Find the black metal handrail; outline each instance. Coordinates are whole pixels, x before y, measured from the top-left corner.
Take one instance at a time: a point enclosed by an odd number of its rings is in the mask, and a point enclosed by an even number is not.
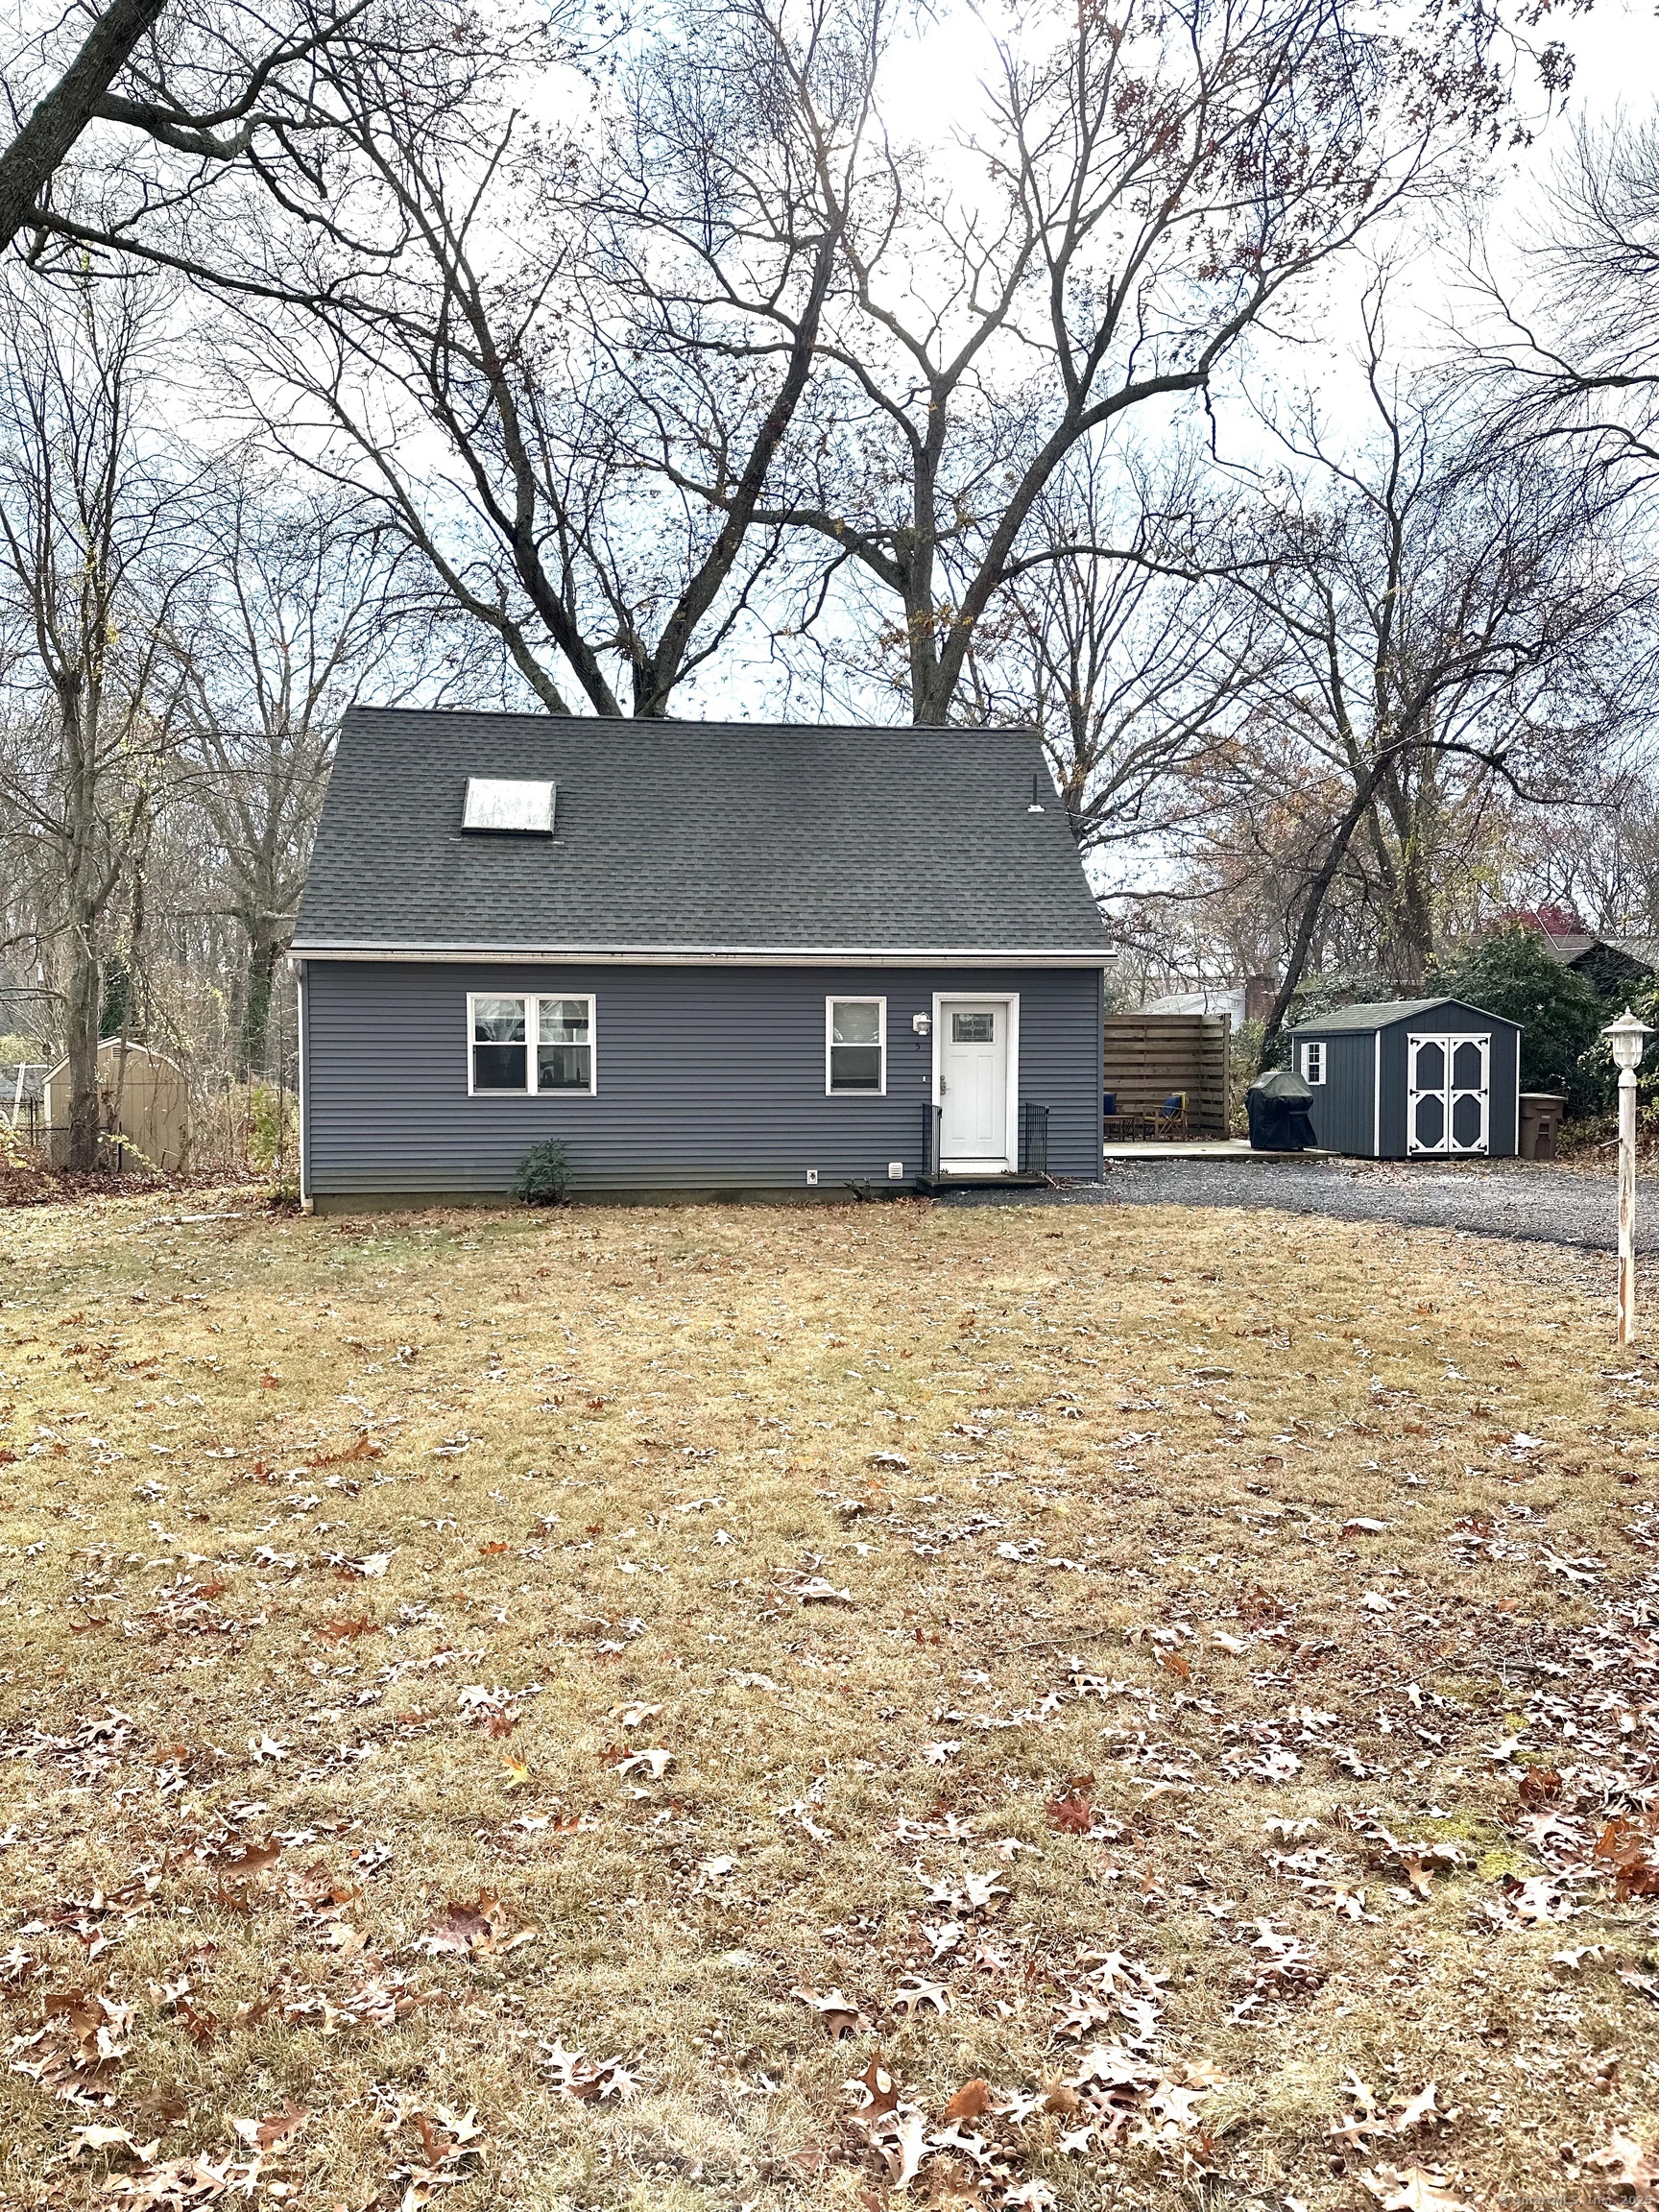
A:
[[[1022,1171],[1030,1174],[1047,1175],[1047,1141],[1048,1110],[1046,1106],[1027,1099],[1022,1107]]]

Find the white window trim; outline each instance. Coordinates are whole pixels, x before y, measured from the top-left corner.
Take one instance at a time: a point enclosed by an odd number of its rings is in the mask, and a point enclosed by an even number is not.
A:
[[[887,1091],[888,1057],[887,1052],[887,1000],[885,997],[852,994],[835,994],[827,997],[825,1004],[825,1095],[842,1099],[885,1097]],[[880,1077],[878,1089],[837,1089],[832,1081],[833,1007],[838,1004],[873,1005],[878,1008]]]
[[[544,1100],[596,1095],[597,1089],[597,1033],[595,994],[589,992],[565,991],[539,993],[504,989],[468,993],[466,1000],[466,1065],[469,1095],[488,1099],[538,1098]],[[523,1090],[476,1088],[474,1052],[475,1006],[479,999],[522,999],[526,1009],[526,1082]],[[542,1001],[583,1000],[588,1008],[589,1065],[589,1083],[586,1090],[567,1089],[541,1091],[536,1086],[540,1010]]]
[[[1301,1048],[1303,1080],[1312,1087],[1322,1087],[1326,1084],[1327,1046],[1323,1040],[1304,1042]],[[1318,1070],[1317,1075],[1312,1070],[1316,1064]]]
[[[1017,1171],[1020,1155],[1020,993],[965,992],[933,994],[931,1103],[942,1106],[942,1052],[945,1041],[945,1012],[951,1005],[971,1006],[1000,1005],[1007,1009],[1007,1093],[1004,1157],[1007,1172]],[[986,1163],[975,1163],[964,1172],[982,1172]],[[949,1174],[951,1170],[941,1161],[940,1171]]]

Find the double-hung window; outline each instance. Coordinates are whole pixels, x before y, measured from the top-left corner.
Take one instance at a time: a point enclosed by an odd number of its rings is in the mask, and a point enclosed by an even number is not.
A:
[[[596,1086],[594,1048],[594,1001],[591,996],[560,996],[471,994],[469,998],[469,1090],[474,1094],[594,1093]]]
[[[827,1001],[827,1092],[830,1094],[883,1094],[885,1091],[885,998],[831,998]]]
[[[1302,1071],[1304,1079],[1310,1087],[1324,1085],[1326,1046],[1322,1041],[1305,1043],[1302,1047]]]

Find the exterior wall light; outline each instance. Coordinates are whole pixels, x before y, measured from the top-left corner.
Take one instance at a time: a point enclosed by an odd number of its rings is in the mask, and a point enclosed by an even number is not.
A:
[[[931,1033],[931,1017],[927,1012],[913,1014],[912,1024],[914,1033],[925,1038]]]

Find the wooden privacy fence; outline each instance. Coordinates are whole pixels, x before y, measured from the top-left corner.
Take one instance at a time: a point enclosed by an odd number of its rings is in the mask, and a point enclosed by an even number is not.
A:
[[[1227,1015],[1108,1015],[1104,1032],[1103,1092],[1116,1094],[1118,1113],[1152,1115],[1172,1092],[1187,1094],[1189,1131],[1194,1137],[1216,1139],[1228,1137],[1228,1070],[1231,1022]]]

